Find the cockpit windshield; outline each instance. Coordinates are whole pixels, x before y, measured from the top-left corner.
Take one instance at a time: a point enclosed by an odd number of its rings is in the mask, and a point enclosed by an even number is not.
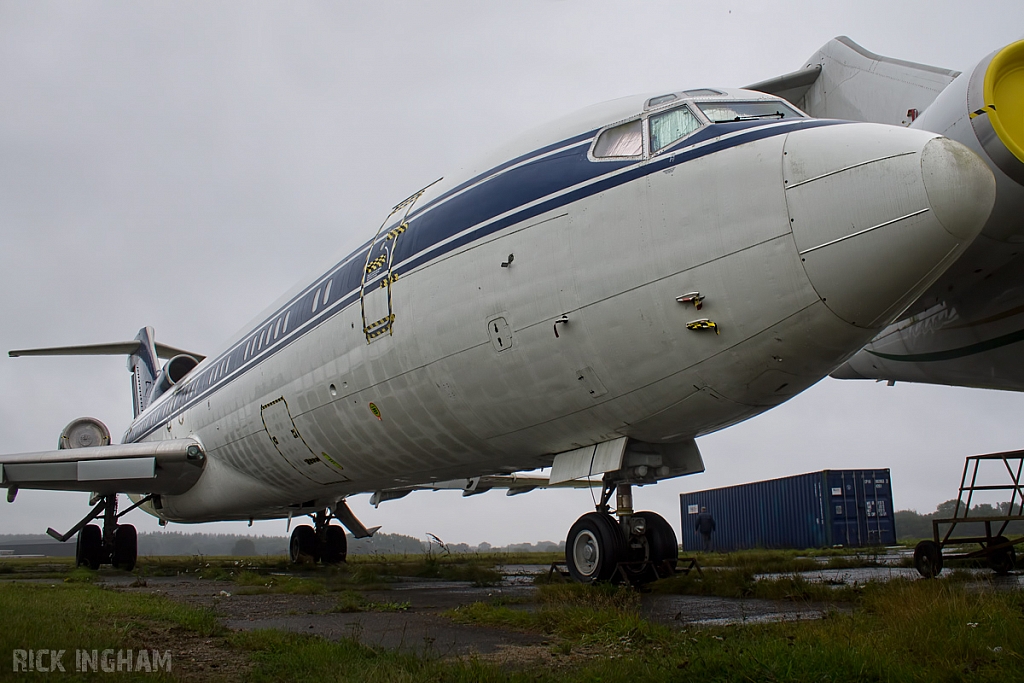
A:
[[[680,107],[661,114],[653,115],[649,118],[651,147],[651,152],[655,153],[673,143],[689,135],[698,129],[701,125],[700,121],[685,107]]]
[[[802,118],[802,115],[780,100],[760,100],[756,101],[723,102],[719,101],[701,102],[696,103],[703,113],[714,123],[719,123],[776,118]]]

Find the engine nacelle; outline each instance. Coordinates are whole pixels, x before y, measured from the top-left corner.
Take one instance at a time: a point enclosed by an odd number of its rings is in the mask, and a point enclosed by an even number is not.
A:
[[[150,394],[148,405],[153,403],[156,399],[176,384],[197,366],[199,362],[196,358],[186,354],[180,354],[168,360],[155,379],[153,388]]]
[[[58,443],[58,449],[69,449],[110,445],[111,441],[109,430],[103,422],[95,418],[89,417],[83,417],[72,421],[61,432]]]
[[[1024,39],[997,50],[980,61],[976,66],[958,76],[910,126],[938,133],[962,143],[986,160],[997,181],[997,196],[996,203],[982,234],[993,240],[1016,243],[1024,242],[1024,113]]]

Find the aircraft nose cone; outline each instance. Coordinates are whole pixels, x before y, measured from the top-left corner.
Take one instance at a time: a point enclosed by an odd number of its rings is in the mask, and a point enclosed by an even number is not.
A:
[[[845,322],[868,329],[884,326],[915,300],[954,262],[981,230],[995,202],[995,180],[983,161],[963,145],[927,132],[872,124],[842,124],[789,133],[784,150],[785,191],[794,239],[809,280],[824,303]]]
[[[960,240],[973,240],[981,230],[991,211],[995,198],[995,182],[991,172],[983,160],[964,145],[947,138],[934,138],[926,143],[921,153],[922,178],[931,210],[935,217],[952,236]]]

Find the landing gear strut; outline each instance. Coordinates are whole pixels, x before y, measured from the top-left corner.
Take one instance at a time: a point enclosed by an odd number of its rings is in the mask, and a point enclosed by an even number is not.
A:
[[[289,558],[292,563],[315,563],[321,561],[325,564],[338,564],[346,562],[347,554],[347,538],[344,530],[341,526],[329,524],[335,517],[326,510],[321,510],[311,515],[315,526],[305,525],[297,526],[291,534],[289,546]]]
[[[678,559],[678,544],[673,530],[667,521],[656,513],[648,511],[634,512],[632,508],[631,484],[606,478],[601,497],[596,510],[579,518],[570,529],[566,543],[566,562],[569,573],[575,580],[584,583],[625,580],[636,585],[647,583],[674,572]],[[609,503],[613,493],[616,497],[616,520],[611,514]]]
[[[131,571],[137,563],[137,530],[133,525],[116,523],[119,518],[153,498],[147,496],[120,513],[117,512],[117,494],[99,495],[93,510],[66,534],[60,534],[51,528],[46,532],[58,541],[65,542],[77,533],[76,556],[76,565],[88,567],[96,571],[102,564],[110,564],[119,569]],[[102,528],[98,525],[89,523],[102,515]]]

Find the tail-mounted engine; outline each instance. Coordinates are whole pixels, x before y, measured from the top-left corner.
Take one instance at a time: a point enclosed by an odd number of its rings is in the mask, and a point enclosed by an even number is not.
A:
[[[997,198],[995,207],[983,232],[985,236],[995,240],[1017,242],[1024,232],[1024,118],[1020,113],[1024,107],[1024,41],[1018,41],[994,52],[980,61],[977,66],[957,77],[910,126],[939,133],[964,144],[987,160],[997,180]]]
[[[170,359],[164,366],[156,377],[147,405],[151,404],[159,397],[182,379],[198,365],[199,361],[191,355],[181,354]]]

